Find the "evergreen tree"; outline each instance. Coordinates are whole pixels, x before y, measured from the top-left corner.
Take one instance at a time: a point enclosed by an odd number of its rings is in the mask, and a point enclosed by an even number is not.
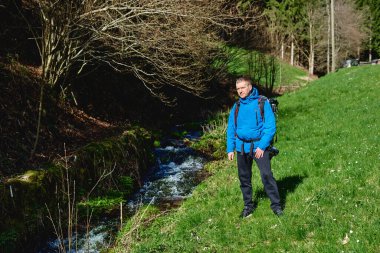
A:
[[[371,50],[378,57],[380,57],[380,0],[356,0],[356,2],[360,8],[366,8],[370,11],[368,11],[367,22],[368,20],[367,25],[370,31],[370,35],[371,37],[367,44],[368,49],[371,54]]]
[[[295,48],[300,44],[299,42],[300,38],[299,35],[302,34],[303,27],[302,16],[301,14],[302,10],[302,4],[300,4],[300,1],[290,0],[279,1],[275,0],[269,0],[267,3],[267,8],[265,13],[268,18],[270,23],[269,28],[277,48],[281,47],[281,54],[283,57],[284,51],[283,44],[290,44],[291,51],[290,56],[290,62],[293,66],[294,60]]]

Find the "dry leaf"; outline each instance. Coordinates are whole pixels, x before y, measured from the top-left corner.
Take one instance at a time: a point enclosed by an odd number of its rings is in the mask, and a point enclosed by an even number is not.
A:
[[[347,233],[346,233],[345,237],[342,241],[342,243],[343,245],[347,244],[350,240]]]

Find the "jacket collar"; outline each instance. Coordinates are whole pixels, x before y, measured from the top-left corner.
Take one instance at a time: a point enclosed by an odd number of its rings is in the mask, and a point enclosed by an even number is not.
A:
[[[252,87],[251,93],[245,98],[239,98],[240,102],[244,104],[249,103],[254,100],[259,98],[259,94],[256,88]]]

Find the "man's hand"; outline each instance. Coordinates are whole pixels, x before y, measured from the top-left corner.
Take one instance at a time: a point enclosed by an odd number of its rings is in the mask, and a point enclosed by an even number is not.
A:
[[[234,152],[229,152],[228,155],[228,160],[232,161],[234,158]]]
[[[256,148],[255,154],[255,158],[259,159],[259,158],[263,157],[264,151],[262,149],[258,148]]]

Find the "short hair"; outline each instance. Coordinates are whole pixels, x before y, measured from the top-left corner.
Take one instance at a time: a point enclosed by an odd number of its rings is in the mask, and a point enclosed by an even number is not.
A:
[[[243,77],[239,77],[236,81],[236,83],[245,82],[251,85],[252,85],[252,82],[250,78],[246,76],[241,76]]]

